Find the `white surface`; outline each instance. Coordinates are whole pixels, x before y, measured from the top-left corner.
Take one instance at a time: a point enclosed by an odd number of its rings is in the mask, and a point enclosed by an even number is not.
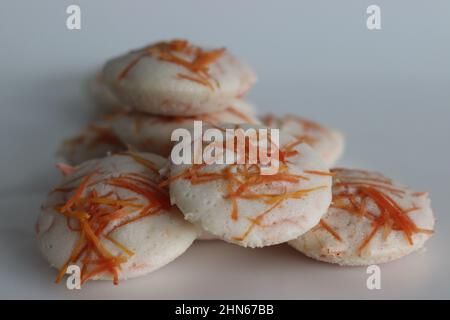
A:
[[[450,219],[447,202],[450,195],[450,46],[450,1],[376,1],[382,8],[382,31],[370,32],[365,28],[365,8],[374,1],[290,1],[283,2],[254,0],[213,2],[197,1],[129,1],[116,4],[112,1],[76,1],[82,8],[82,31],[65,30],[65,9],[69,1],[47,1],[31,2],[7,0],[3,2],[0,14],[0,162],[1,172],[0,195],[0,298],[425,298],[450,298],[449,269]],[[201,43],[227,46],[254,66],[260,80],[250,95],[262,111],[294,112],[340,129],[347,137],[347,149],[341,164],[377,170],[416,189],[429,191],[438,220],[436,234],[428,243],[426,252],[382,266],[382,291],[367,291],[365,268],[342,268],[310,260],[287,246],[250,250],[219,242],[197,243],[172,264],[148,276],[121,283],[117,288],[108,282],[89,283],[80,291],[73,292],[52,283],[56,273],[39,257],[33,234],[33,226],[41,202],[57,177],[52,161],[58,141],[81,128],[92,115],[82,85],[87,75],[109,57],[151,41],[173,37],[186,37]]]

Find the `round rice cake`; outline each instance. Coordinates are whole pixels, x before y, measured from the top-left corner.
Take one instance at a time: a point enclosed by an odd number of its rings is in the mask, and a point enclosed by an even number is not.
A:
[[[433,232],[435,220],[430,204],[430,200],[427,193],[415,192],[408,188],[394,182],[380,174],[375,172],[347,169],[332,169],[335,176],[333,180],[333,202],[328,212],[315,228],[289,243],[293,247],[308,256],[321,261],[342,265],[355,266],[385,263],[407,255],[422,248]]]
[[[133,112],[119,113],[109,117],[107,121],[112,130],[125,144],[134,148],[139,151],[155,153],[165,157],[169,156],[173,145],[176,143],[171,140],[172,132],[177,129],[182,128],[189,130],[193,129],[194,125],[194,121],[201,121],[205,124],[215,125],[223,122],[240,124],[238,123],[259,123],[259,120],[253,116],[254,112],[253,106],[243,101],[236,100],[233,104],[223,111],[211,114],[187,117],[164,116],[152,115],[139,112]]]
[[[186,219],[217,238],[246,247],[261,247],[285,242],[296,238],[317,224],[330,205],[331,199],[331,177],[327,167],[316,152],[305,143],[292,142],[292,138],[282,135],[278,144],[280,159],[278,172],[270,175],[261,175],[261,164],[250,164],[247,160],[246,164],[221,164],[217,163],[185,164],[177,164],[172,160],[169,179],[171,201],[182,211]],[[245,125],[236,125],[232,128],[248,129],[261,127]],[[239,155],[236,150],[235,155]]]
[[[83,132],[71,138],[65,140],[61,143],[57,152],[57,158],[62,162],[72,165],[78,165],[85,161],[106,156],[107,154],[124,151],[128,148],[111,129],[109,125],[105,122],[100,121],[89,125]]]
[[[68,265],[78,265],[81,270],[81,282],[92,279],[112,279],[116,282],[121,279],[128,279],[146,274],[167,264],[183,253],[190,246],[197,236],[197,228],[185,220],[176,207],[170,205],[168,191],[158,186],[160,182],[159,170],[166,165],[167,160],[152,154],[128,152],[95,160],[88,161],[70,170],[66,170],[66,174],[61,185],[51,191],[42,209],[36,225],[37,240],[42,254],[52,267],[58,268],[60,272],[57,281],[61,280]]]
[[[167,42],[159,42],[123,55],[107,62],[103,69],[102,78],[107,85],[123,104],[139,111],[160,115],[187,116],[218,112],[227,108],[235,99],[243,96],[250,88],[256,80],[254,73],[248,66],[240,61],[224,48],[209,50],[192,44],[185,40],[175,40]]]
[[[327,165],[332,166],[338,161],[343,152],[344,146],[344,139],[341,133],[330,129],[315,122],[295,115],[288,115],[281,117],[277,117],[269,114],[261,117],[261,120],[264,125],[275,128],[279,128],[281,131],[294,137],[297,139],[302,139],[317,151],[321,156]]]

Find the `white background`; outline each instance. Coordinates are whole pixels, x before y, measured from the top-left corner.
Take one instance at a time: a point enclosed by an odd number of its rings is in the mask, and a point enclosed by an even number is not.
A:
[[[206,1],[31,1],[3,0],[0,9],[0,253],[0,298],[418,298],[450,298],[449,218],[450,178],[450,1],[274,1],[248,0]],[[89,283],[80,291],[70,291],[52,283],[56,273],[41,259],[36,249],[33,227],[41,202],[58,177],[53,167],[55,150],[60,140],[76,132],[92,118],[93,112],[85,93],[85,79],[108,58],[152,41],[175,37],[215,46],[226,46],[253,66],[260,80],[248,96],[263,112],[294,113],[311,118],[341,130],[347,136],[347,149],[340,165],[378,170],[421,191],[429,191],[438,220],[436,235],[427,243],[428,250],[382,266],[382,291],[367,291],[365,268],[344,268],[312,261],[286,246],[250,250],[219,242],[195,243],[185,254],[166,267],[145,277],[120,283],[117,288],[108,282]],[[82,31],[70,31],[65,28],[66,6],[79,3],[82,11]],[[366,7],[377,3],[382,9],[382,31],[369,31],[366,27]]]

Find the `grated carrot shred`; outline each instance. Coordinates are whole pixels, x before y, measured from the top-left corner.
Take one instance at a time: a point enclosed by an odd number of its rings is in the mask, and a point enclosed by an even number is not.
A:
[[[336,240],[341,241],[342,241],[342,239],[336,231],[331,227],[322,219],[321,219],[319,223],[320,228],[321,227],[331,234]]]
[[[95,173],[96,172],[92,172],[84,177],[78,188],[73,195],[60,210],[63,212],[70,208],[77,200],[79,198],[80,198],[87,185],[89,181]]]
[[[305,172],[305,173],[314,175],[325,176],[329,176],[334,177],[336,174],[332,172],[323,171],[311,170],[307,170],[303,172]]]
[[[133,256],[134,254],[134,252],[126,247],[122,244],[114,239],[109,235],[105,235],[105,238],[111,242],[116,246],[119,248],[123,251],[130,256]]]

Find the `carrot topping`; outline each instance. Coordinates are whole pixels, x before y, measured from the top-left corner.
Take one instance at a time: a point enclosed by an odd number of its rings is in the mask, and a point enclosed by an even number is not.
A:
[[[164,192],[158,190],[157,187],[151,188],[154,190],[149,190],[149,188],[142,187],[134,183],[130,182],[125,179],[121,178],[113,178],[109,180],[108,184],[125,189],[127,189],[143,196],[151,203],[156,203],[160,205],[165,208],[170,208],[170,201],[167,194],[163,193]]]
[[[67,225],[69,229],[80,234],[69,258],[59,271],[56,282],[60,282],[64,276],[69,265],[78,264],[81,268],[81,282],[83,283],[92,278],[109,274],[113,280],[114,284],[118,283],[120,267],[134,252],[113,238],[112,233],[126,225],[150,215],[158,213],[163,209],[170,206],[167,192],[152,182],[147,174],[135,173],[125,173],[117,177],[106,178],[93,181],[92,177],[100,172],[96,170],[88,174],[70,179],[70,184],[80,180],[78,187],[61,187],[54,189],[60,192],[71,192],[72,194],[65,203],[52,206],[56,210],[67,218]],[[128,190],[137,195],[125,199],[113,190],[100,195],[94,187],[99,184],[105,184]],[[156,166],[135,154],[129,153],[131,157],[151,172],[157,170]],[[112,253],[105,244],[106,240],[113,244],[119,251],[118,255]],[[77,226],[73,227],[71,222],[77,222]],[[127,256],[122,256],[123,252]]]
[[[385,178],[380,175],[363,171],[351,170],[358,175],[347,175],[345,169],[333,169],[332,172],[336,175],[333,187],[333,201],[331,207],[338,208],[362,218],[366,218],[372,221],[372,229],[368,235],[364,239],[358,248],[358,254],[361,254],[367,247],[379,229],[383,230],[382,239],[386,240],[393,231],[397,231],[402,232],[410,245],[413,245],[413,235],[417,233],[433,234],[433,230],[428,230],[417,227],[413,220],[408,215],[408,213],[421,209],[415,206],[408,208],[401,208],[398,203],[393,199],[396,197],[401,198],[406,194],[405,190],[394,187],[390,179]],[[379,211],[378,216],[369,211],[367,204],[369,200],[376,205]],[[410,194],[414,196],[415,192]],[[334,230],[326,230],[331,232]]]
[[[117,78],[119,81],[125,78],[130,70],[139,63],[140,60],[145,57],[152,57],[160,60],[178,65],[190,72],[192,74],[184,74],[178,73],[177,77],[181,79],[189,80],[214,90],[214,87],[210,81],[211,77],[209,74],[209,66],[215,62],[222,56],[226,49],[223,48],[207,51],[192,45],[187,40],[173,40],[169,42],[160,42],[136,51],[137,55],[118,75]],[[218,82],[215,86],[219,86]]]
[[[141,208],[145,205],[141,204],[138,204],[131,201],[123,200],[117,200],[105,198],[93,197],[86,200],[93,204],[102,204],[112,206],[119,206],[123,207],[123,206],[135,208]]]
[[[230,220],[236,221],[240,219],[239,210],[239,200],[258,201],[270,205],[269,209],[261,213],[255,213],[256,218],[249,219],[250,224],[243,236],[232,238],[238,241],[244,240],[248,234],[252,231],[255,225],[261,226],[261,221],[267,213],[275,209],[285,201],[291,199],[299,199],[311,193],[327,187],[321,186],[305,189],[299,189],[298,185],[304,180],[310,180],[307,176],[288,173],[289,168],[286,164],[287,159],[293,155],[298,155],[297,150],[293,149],[299,143],[296,140],[278,151],[284,154],[281,164],[277,173],[272,175],[261,175],[261,168],[259,164],[233,164],[225,166],[220,172],[203,172],[204,164],[193,165],[179,173],[170,177],[165,181],[160,184],[160,186],[165,186],[176,180],[182,179],[187,180],[193,185],[212,182],[217,180],[224,181],[226,194],[223,197],[231,202]],[[296,191],[289,191],[286,186],[280,188],[279,182],[287,184],[290,190],[294,189]],[[248,159],[248,148],[241,157]],[[263,193],[262,190],[269,190],[271,193]],[[238,153],[237,148],[233,152]]]

